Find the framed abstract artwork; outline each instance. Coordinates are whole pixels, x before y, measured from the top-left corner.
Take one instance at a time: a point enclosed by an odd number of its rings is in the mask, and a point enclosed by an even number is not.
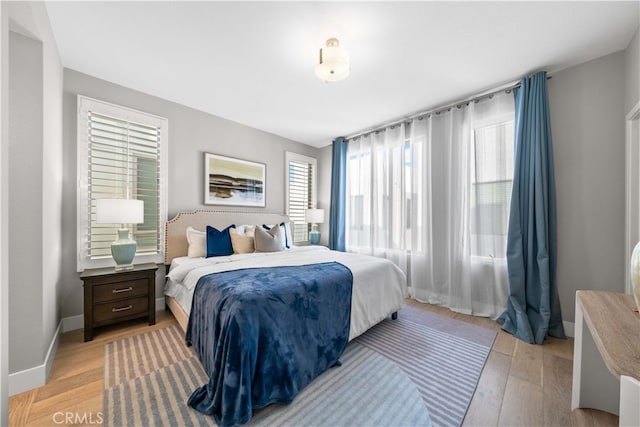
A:
[[[265,191],[266,185],[266,164],[208,153],[205,153],[204,182],[204,204],[213,205],[241,206],[250,207],[266,207]]]

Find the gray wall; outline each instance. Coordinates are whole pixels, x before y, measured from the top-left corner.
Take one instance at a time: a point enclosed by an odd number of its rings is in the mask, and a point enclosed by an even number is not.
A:
[[[8,7],[10,19],[9,91],[8,203],[9,207],[8,256],[9,304],[9,372],[13,373],[42,365],[45,359],[50,346],[53,342],[60,319],[59,307],[62,182],[62,69],[44,3],[12,2]],[[46,366],[46,374],[51,365]]]
[[[62,266],[64,262],[62,258],[62,237],[63,163],[63,137],[62,133],[63,113],[62,103],[63,97],[63,70],[52,34],[46,40],[43,36],[43,54],[44,76],[43,108],[44,114],[43,121],[44,143],[42,149],[42,170],[43,176],[42,189],[42,222],[43,230],[42,241],[43,275],[42,279],[43,287],[43,328],[46,344],[44,351],[48,351],[48,346],[55,333],[61,319],[60,314],[60,301],[62,288],[61,275]],[[41,11],[40,18],[49,30],[48,14]],[[44,8],[42,3],[34,6]]]
[[[640,27],[636,32],[625,52],[625,100],[624,109],[626,115],[640,100]]]
[[[63,317],[82,314],[82,286],[76,271],[76,118],[77,93],[79,94],[165,117],[169,120],[168,214],[171,219],[178,211],[200,209],[218,209],[218,207],[203,205],[203,175],[204,153],[208,152],[266,163],[266,209],[252,209],[260,211],[285,212],[285,151],[291,151],[318,159],[319,150],[315,148],[165,100],[136,91],[71,70],[66,69],[64,75],[64,194],[63,249],[65,288],[62,311]],[[163,278],[159,275],[156,286],[156,297],[162,297]],[[227,208],[226,210],[250,210],[247,208]],[[323,168],[319,160],[318,167]]]
[[[9,297],[11,304],[9,308],[10,323],[21,327],[11,327],[9,337],[9,368],[12,373],[42,364],[43,335],[42,326],[42,254],[39,250],[42,246],[42,160],[43,139],[42,116],[43,84],[42,43],[10,31],[9,46],[9,75],[10,81],[9,104],[9,202],[9,222],[11,226],[9,233],[11,251],[9,255],[10,270],[9,275],[10,286]]]
[[[556,174],[558,237],[558,260],[557,280],[564,320],[574,321],[575,291],[582,289],[624,292],[625,149],[624,121],[625,52],[618,52],[554,74],[548,84]]]

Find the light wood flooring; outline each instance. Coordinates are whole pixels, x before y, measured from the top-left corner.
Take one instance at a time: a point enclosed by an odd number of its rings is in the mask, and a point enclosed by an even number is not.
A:
[[[598,411],[570,411],[572,371],[573,340],[548,339],[542,346],[528,345],[501,331],[496,323],[489,319],[458,314],[444,308],[407,300],[407,304],[460,320],[493,329],[498,333],[464,422],[464,426],[563,426],[618,425],[618,417]],[[103,400],[104,345],[108,342],[177,323],[170,312],[157,312],[157,324],[149,327],[143,320],[100,329],[92,342],[83,343],[83,330],[72,331],[61,335],[58,349],[48,383],[42,387],[11,397],[9,403],[9,426],[100,425]]]
[[[604,412],[592,410],[581,410],[571,411],[571,401],[573,354],[573,338],[566,340],[547,338],[542,346],[527,344],[502,331],[494,320],[455,313],[446,308],[420,303],[407,299],[407,304],[470,323],[496,330],[498,333],[462,426],[618,426],[618,417]]]

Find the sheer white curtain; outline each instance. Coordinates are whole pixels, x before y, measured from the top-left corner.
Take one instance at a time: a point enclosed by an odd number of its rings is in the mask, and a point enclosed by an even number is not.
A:
[[[347,174],[346,244],[347,251],[361,253],[388,258],[393,261],[405,271],[407,267],[407,254],[405,241],[407,229],[406,224],[406,158],[407,147],[404,123],[393,127],[366,135],[350,142],[348,147]]]
[[[443,305],[464,313],[495,317],[504,310],[508,289],[505,253],[509,203],[513,170],[513,97],[507,93],[420,119],[350,141],[348,147],[347,188],[347,219],[346,250],[385,257],[395,262],[407,275],[411,296],[420,301]]]

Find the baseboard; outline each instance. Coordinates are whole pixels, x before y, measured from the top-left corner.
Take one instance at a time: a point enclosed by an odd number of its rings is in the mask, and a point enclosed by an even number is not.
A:
[[[67,317],[62,319],[62,332],[68,332],[73,330],[82,329],[84,328],[84,315],[79,315]],[[160,298],[156,298],[155,305],[156,311],[160,311],[165,310],[165,301],[164,297]]]
[[[57,350],[58,346],[59,336],[63,328],[63,323],[61,320],[55,332],[49,347],[43,364],[21,371],[14,373],[8,375],[8,394],[11,396],[45,385],[50,373]]]
[[[11,396],[45,385],[50,373],[57,350],[60,334],[66,332],[84,328],[84,315],[77,315],[63,318],[60,322],[55,332],[49,347],[43,364],[21,371],[14,373],[8,375],[8,394]],[[156,298],[156,311],[165,310],[165,298]]]
[[[84,315],[79,315],[67,317],[62,319],[63,328],[62,329],[62,333],[67,332],[75,330],[84,328]]]
[[[60,322],[57,327],[46,355],[44,363],[45,367],[45,384],[49,377],[57,352],[59,340],[59,337],[62,332],[62,322]]]
[[[575,323],[573,322],[563,321],[564,331],[565,329],[565,335],[567,335],[569,337],[574,337],[575,335]]]

